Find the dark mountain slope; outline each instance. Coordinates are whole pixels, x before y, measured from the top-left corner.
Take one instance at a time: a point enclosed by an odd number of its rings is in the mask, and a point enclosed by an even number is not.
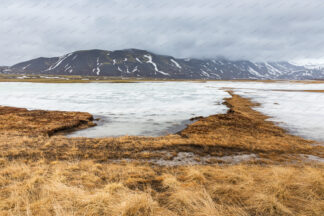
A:
[[[255,62],[240,60],[242,61],[232,61],[224,58],[208,59],[178,59],[171,56],[158,55],[144,50],[134,49],[126,49],[124,50],[111,51],[101,50],[85,50],[73,52],[60,57],[46,58],[39,58],[16,64],[6,69],[6,73],[41,74],[64,75],[110,76],[125,77],[169,78],[174,79],[269,79],[324,79],[324,69],[311,69],[300,66],[293,65],[287,62]]]

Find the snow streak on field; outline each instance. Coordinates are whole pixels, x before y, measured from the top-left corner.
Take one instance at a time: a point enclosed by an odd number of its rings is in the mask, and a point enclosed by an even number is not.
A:
[[[222,103],[224,98],[229,96],[223,88],[232,88],[235,93],[261,103],[260,107],[254,108],[265,114],[271,116],[270,120],[274,121],[292,133],[308,138],[324,141],[324,93],[299,92],[295,91],[277,91],[281,90],[324,90],[324,84],[305,84],[289,82],[266,83],[258,82],[209,82],[205,83],[183,82],[146,82],[142,83],[100,83],[78,84],[51,84],[29,83],[0,83],[0,105],[23,107],[34,109],[76,111],[90,112],[103,120],[97,122],[99,126],[74,133],[73,136],[82,136],[95,137],[129,135],[144,135],[155,136],[173,132],[183,128],[190,118],[197,116],[206,116],[226,112],[227,108]]]

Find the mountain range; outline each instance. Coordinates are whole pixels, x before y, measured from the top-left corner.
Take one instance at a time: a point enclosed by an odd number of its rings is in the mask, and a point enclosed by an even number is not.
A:
[[[318,79],[324,79],[324,68],[320,67],[309,67],[297,65],[285,61],[277,62],[254,62],[246,60],[231,60],[224,58],[205,59],[187,58],[175,58],[171,56],[159,55],[145,50],[133,49],[118,50],[114,51],[100,50],[85,50],[77,51],[58,57],[54,57],[48,58],[42,57],[23,62],[7,67],[0,67],[0,73],[25,74],[71,75],[98,76],[123,77],[148,78],[171,79],[220,79],[224,80],[239,79],[288,79],[295,80]]]

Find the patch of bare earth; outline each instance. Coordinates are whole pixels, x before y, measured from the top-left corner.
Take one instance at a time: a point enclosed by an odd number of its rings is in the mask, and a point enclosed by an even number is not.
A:
[[[62,130],[92,126],[92,116],[87,113],[70,112],[30,111],[18,108],[0,107],[0,215],[221,215],[324,215],[324,174],[323,163],[315,159],[323,159],[323,146],[314,145],[314,142],[291,135],[271,122],[266,121],[267,117],[255,111],[250,107],[257,106],[246,99],[232,94],[232,98],[226,99],[226,105],[230,108],[227,114],[215,115],[200,119],[178,134],[159,137],[137,137],[127,136],[115,138],[68,138],[56,134]]]

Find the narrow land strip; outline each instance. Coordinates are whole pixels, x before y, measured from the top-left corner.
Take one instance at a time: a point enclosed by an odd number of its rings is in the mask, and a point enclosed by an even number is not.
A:
[[[43,159],[50,160],[68,160],[76,158],[83,159],[93,159],[101,162],[115,160],[131,159],[132,160],[166,158],[170,160],[177,156],[179,152],[188,152],[196,155],[198,159],[204,156],[217,158],[227,156],[247,155],[252,154],[256,155],[258,163],[263,162],[297,161],[301,154],[312,155],[323,158],[324,156],[323,148],[312,141],[288,134],[285,130],[266,120],[268,117],[252,109],[256,105],[247,99],[231,93],[232,97],[226,99],[225,104],[231,109],[225,114],[219,114],[200,119],[177,134],[158,137],[146,137],[126,136],[114,138],[110,137],[106,138],[68,138],[64,136],[52,136],[59,132],[69,129],[93,126],[93,117],[89,113],[50,111],[30,111],[23,109],[4,107],[0,107],[0,149],[3,157],[8,158],[35,160]],[[26,145],[21,146],[21,139]],[[23,147],[28,146],[28,151]]]

